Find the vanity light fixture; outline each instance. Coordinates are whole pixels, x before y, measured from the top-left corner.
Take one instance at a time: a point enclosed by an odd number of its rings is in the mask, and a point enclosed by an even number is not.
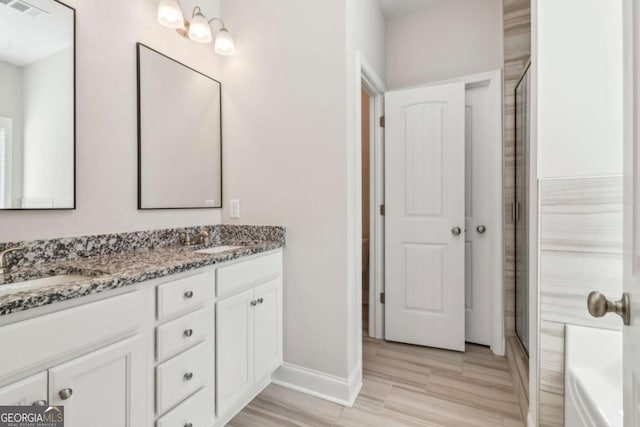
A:
[[[218,18],[214,18],[207,20],[199,6],[194,7],[190,21],[185,19],[180,4],[178,0],[160,0],[158,8],[157,19],[159,24],[168,28],[175,29],[180,35],[198,43],[210,43],[213,39],[211,25],[215,20],[221,24],[221,28],[218,33],[215,40],[215,52],[220,55],[229,56],[235,54],[235,46],[231,35],[226,28],[223,21]]]

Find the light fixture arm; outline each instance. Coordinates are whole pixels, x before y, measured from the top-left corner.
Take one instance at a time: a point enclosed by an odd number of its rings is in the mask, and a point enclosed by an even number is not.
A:
[[[192,18],[190,19],[193,19],[196,15],[200,15],[204,16],[200,7],[199,6],[195,6],[192,12]]]
[[[208,21],[209,25],[213,24],[211,23],[216,21],[219,22],[221,25],[221,29],[226,29],[225,25],[223,20],[219,18],[213,18]]]

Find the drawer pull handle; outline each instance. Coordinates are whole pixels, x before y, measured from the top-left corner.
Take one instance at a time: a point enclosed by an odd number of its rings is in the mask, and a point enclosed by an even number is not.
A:
[[[37,400],[32,403],[32,406],[47,406],[47,401],[45,400]]]
[[[263,298],[259,298],[257,301],[258,304],[262,304],[264,301],[264,299]]]
[[[193,377],[193,373],[191,372],[189,372],[184,374],[184,380],[186,381],[190,381]]]
[[[74,391],[70,388],[66,388],[59,391],[59,395],[62,400],[67,400],[72,396],[73,392]]]
[[[187,337],[187,338],[192,336],[193,334],[193,330],[191,329],[186,329],[184,332],[184,336]]]
[[[186,291],[184,294],[185,299],[189,299],[193,297],[194,294],[193,291]]]

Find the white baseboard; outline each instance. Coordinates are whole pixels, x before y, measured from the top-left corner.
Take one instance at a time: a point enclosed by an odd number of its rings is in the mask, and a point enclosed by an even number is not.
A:
[[[347,379],[288,363],[284,363],[272,376],[272,383],[314,396],[329,401],[348,407],[352,407],[359,393],[362,386],[362,371],[361,366],[357,366],[352,372]]]

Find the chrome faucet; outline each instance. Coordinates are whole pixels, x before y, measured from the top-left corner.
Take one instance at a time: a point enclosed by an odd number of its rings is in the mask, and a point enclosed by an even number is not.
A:
[[[187,246],[200,245],[208,243],[209,233],[204,230],[195,235],[192,239],[188,232],[181,232],[183,246]]]
[[[17,251],[23,250],[26,248],[24,247],[16,247],[12,248],[9,248],[2,251],[0,251],[0,274],[4,274],[9,272],[10,269],[10,265],[8,261],[6,256],[10,253]]]

